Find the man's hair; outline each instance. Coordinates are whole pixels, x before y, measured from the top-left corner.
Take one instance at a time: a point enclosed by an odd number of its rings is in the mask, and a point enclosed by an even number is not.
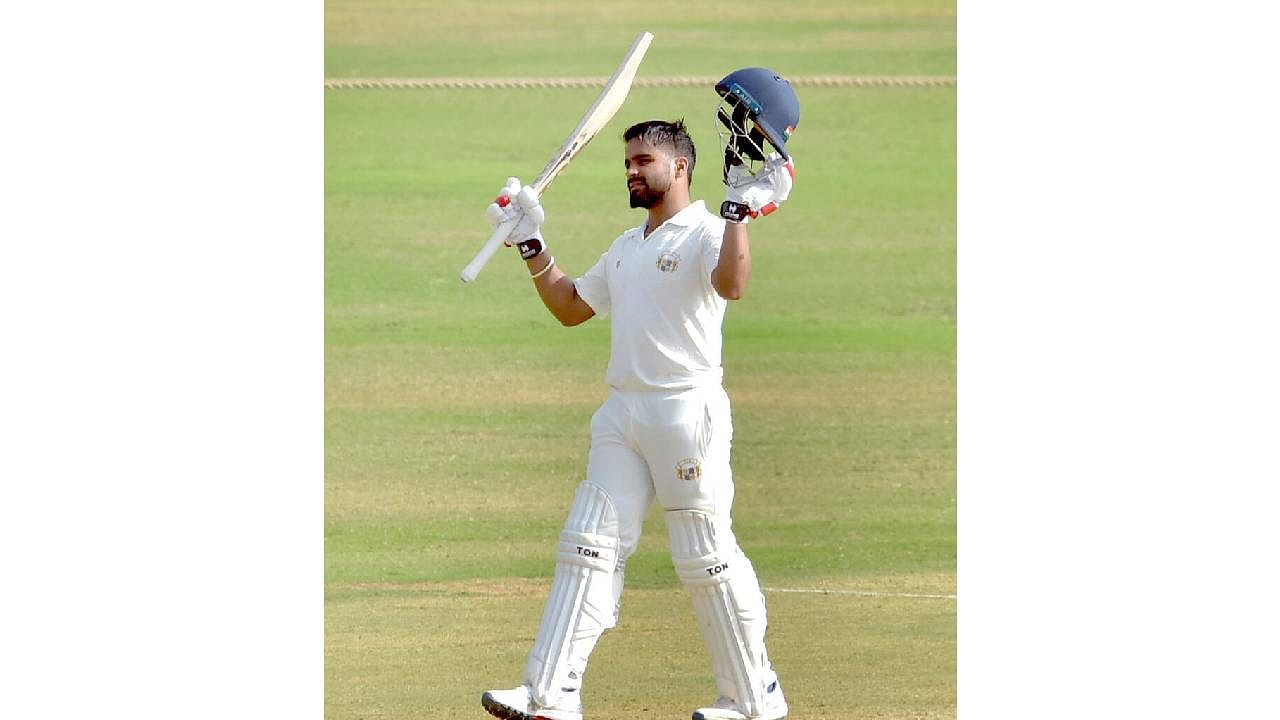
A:
[[[638,123],[626,129],[623,135],[624,142],[639,138],[655,146],[666,146],[673,156],[682,156],[688,158],[688,181],[691,187],[694,167],[696,163],[696,149],[682,118],[673,122],[654,120]]]

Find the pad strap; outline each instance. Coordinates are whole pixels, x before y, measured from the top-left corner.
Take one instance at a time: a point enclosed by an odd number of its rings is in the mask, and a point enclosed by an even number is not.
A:
[[[619,541],[618,537],[603,534],[580,532],[567,529],[561,532],[557,553],[558,562],[577,565],[608,573],[616,568],[618,561],[617,549]]]

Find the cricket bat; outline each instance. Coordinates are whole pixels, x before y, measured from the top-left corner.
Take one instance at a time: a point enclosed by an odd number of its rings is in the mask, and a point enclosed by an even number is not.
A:
[[[533,189],[540,197],[555,178],[590,141],[603,129],[624,103],[635,78],[639,66],[654,36],[648,32],[643,32],[637,38],[594,102],[561,147],[552,157],[532,184]],[[513,221],[499,226],[473,259],[461,272],[461,282],[468,283],[473,281],[502,244],[517,222]]]

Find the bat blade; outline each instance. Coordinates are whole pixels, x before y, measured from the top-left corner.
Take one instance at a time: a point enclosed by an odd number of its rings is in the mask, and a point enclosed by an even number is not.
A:
[[[636,39],[594,102],[584,115],[575,129],[551,158],[532,184],[534,190],[540,197],[559,174],[609,122],[625,101],[640,65],[654,36],[648,32],[643,32]],[[461,273],[461,280],[465,283],[471,283],[495,253],[513,227],[509,224],[503,224],[495,232]]]
[[[573,132],[544,168],[532,185],[540,196],[557,176],[568,164],[608,123],[624,103],[645,54],[654,36],[647,31],[638,36],[594,103],[587,111]]]

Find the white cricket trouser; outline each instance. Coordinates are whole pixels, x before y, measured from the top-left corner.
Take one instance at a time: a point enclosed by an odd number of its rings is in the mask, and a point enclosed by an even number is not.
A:
[[[729,398],[719,385],[671,393],[613,391],[591,420],[591,447],[585,480],[602,488],[611,498],[619,518],[621,555],[626,558],[637,548],[643,521],[655,497],[665,510],[696,510],[727,519],[735,494],[730,467],[732,428]]]
[[[729,399],[719,385],[676,392],[633,392],[614,390],[591,419],[591,445],[586,476],[577,493],[560,541],[556,575],[524,676],[536,702],[546,707],[578,707],[581,683],[589,655],[603,631],[616,625],[626,559],[637,549],[646,512],[656,497],[665,511],[677,574],[693,597],[695,614],[706,639],[719,693],[733,698],[754,715],[767,686],[775,677],[764,648],[765,606],[753,568],[739,548],[729,518],[735,492],[729,463],[732,434]]]

